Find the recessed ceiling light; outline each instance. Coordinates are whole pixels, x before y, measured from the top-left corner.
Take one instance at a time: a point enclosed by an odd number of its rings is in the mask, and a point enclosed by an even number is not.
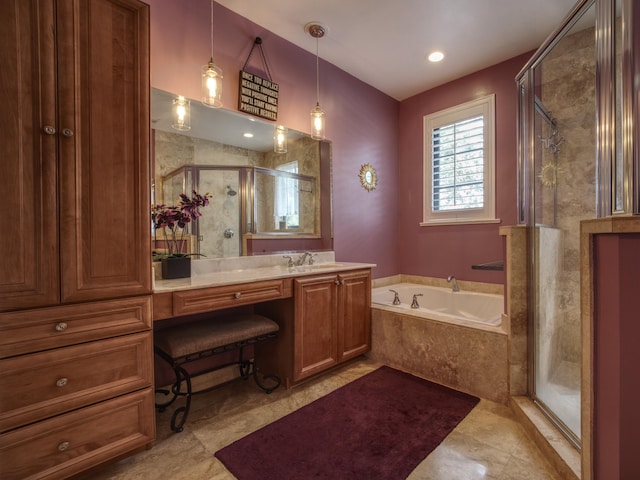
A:
[[[253,138],[254,136],[254,134],[250,133],[244,133],[243,136],[247,138]]]
[[[428,60],[431,62],[437,62],[441,61],[444,57],[444,55],[442,52],[438,51],[434,51],[428,55]]]

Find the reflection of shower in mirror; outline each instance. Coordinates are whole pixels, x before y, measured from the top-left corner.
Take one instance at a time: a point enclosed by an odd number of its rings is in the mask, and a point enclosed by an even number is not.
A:
[[[227,195],[230,196],[234,196],[238,193],[229,185],[227,185]]]

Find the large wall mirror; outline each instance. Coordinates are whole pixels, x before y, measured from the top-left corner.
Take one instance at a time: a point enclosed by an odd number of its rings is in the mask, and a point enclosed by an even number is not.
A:
[[[331,142],[314,140],[308,135],[288,129],[286,153],[274,152],[275,124],[227,110],[206,108],[198,101],[190,101],[190,130],[178,130],[173,127],[172,109],[176,95],[153,88],[151,94],[153,186],[152,199],[154,204],[177,204],[180,193],[210,193],[210,205],[202,210],[202,216],[191,226],[185,240],[184,251],[195,254],[194,258],[215,258],[309,250],[332,250],[331,163]],[[162,255],[164,245],[163,232],[153,232],[153,251]]]

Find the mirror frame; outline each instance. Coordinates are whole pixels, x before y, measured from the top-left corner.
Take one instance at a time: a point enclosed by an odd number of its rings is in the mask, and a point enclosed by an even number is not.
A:
[[[362,187],[369,192],[370,192],[376,188],[378,183],[378,178],[377,173],[374,167],[368,163],[361,165],[359,173],[359,177]]]

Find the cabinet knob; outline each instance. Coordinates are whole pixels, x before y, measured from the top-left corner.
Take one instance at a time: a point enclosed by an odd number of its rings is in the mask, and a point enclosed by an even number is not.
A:
[[[54,135],[56,131],[54,127],[53,126],[45,125],[43,129],[44,133],[48,135]]]
[[[68,383],[68,378],[63,378],[65,377],[58,379],[56,382],[56,386],[59,387],[63,387],[67,385]]]
[[[72,130],[68,128],[64,128],[62,131],[62,135],[66,137],[72,137],[74,134]]]
[[[234,298],[239,299],[241,297],[241,293],[240,292],[236,292],[234,295]]]
[[[55,329],[56,331],[61,332],[67,329],[68,325],[64,322],[58,322],[60,323],[56,324]]]
[[[60,452],[62,452],[68,449],[70,445],[71,444],[67,441],[63,441],[57,447]]]
[[[340,280],[335,280],[335,285],[340,285]]]

